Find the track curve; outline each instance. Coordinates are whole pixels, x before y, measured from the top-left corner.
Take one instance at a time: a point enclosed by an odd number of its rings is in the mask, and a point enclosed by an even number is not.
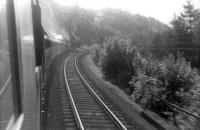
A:
[[[129,129],[134,130],[134,128],[124,119],[123,115],[117,112],[112,112],[117,108],[111,108],[114,107],[109,101],[109,100],[105,98],[102,94],[96,93],[94,87],[90,86],[88,82],[85,80],[83,75],[79,69],[77,63],[77,55],[73,54],[67,58],[65,62],[64,69],[63,69],[66,87],[67,93],[71,107],[73,111],[74,119],[75,117],[77,129],[84,130],[84,129],[91,130],[107,130],[105,129],[114,130],[118,129],[121,130],[127,130]]]

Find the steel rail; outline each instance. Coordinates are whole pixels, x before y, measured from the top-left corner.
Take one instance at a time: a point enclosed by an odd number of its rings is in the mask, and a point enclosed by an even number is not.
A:
[[[67,57],[67,58],[64,65],[64,74],[65,82],[68,94],[70,99],[70,103],[72,107],[74,115],[75,115],[76,121],[80,130],[84,130],[84,129],[81,119],[80,120],[80,115],[79,114],[76,106],[74,100],[72,96],[71,90],[70,90],[68,81],[66,73],[66,65],[68,61],[69,57],[72,57],[71,56]]]
[[[96,98],[101,107],[103,107],[103,108],[105,111],[109,116],[116,124],[121,130],[127,130],[127,129],[122,123],[116,116],[105,104],[101,99],[92,88],[83,77],[83,76],[79,70],[77,66],[77,55],[74,62],[75,62],[75,67],[77,72],[79,76],[85,84],[88,89],[93,96],[94,97]]]
[[[12,76],[11,73],[8,78],[2,88],[0,92],[0,96],[1,96],[6,88],[7,88]]]

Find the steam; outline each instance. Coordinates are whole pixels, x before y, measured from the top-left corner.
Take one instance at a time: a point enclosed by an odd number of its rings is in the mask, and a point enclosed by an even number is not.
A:
[[[65,29],[59,27],[55,17],[56,13],[55,11],[60,11],[58,10],[60,9],[55,7],[55,3],[51,0],[40,0],[40,4],[42,16],[42,24],[44,29],[49,36],[55,39],[68,41],[69,40],[69,36]]]

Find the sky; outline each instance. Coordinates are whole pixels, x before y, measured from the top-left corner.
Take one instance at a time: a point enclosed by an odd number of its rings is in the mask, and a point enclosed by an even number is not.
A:
[[[72,6],[76,5],[84,8],[98,10],[106,8],[118,8],[123,10],[128,11],[134,14],[136,14],[137,13],[148,17],[149,16],[153,17],[167,24],[169,24],[173,17],[175,13],[178,14],[183,10],[183,5],[187,3],[185,2],[188,0],[54,0],[54,1],[63,6]],[[194,4],[196,8],[200,8],[200,0],[191,0],[193,4]]]
[[[128,11],[134,14],[136,14],[137,13],[148,17],[149,16],[153,17],[169,25],[170,22],[175,14],[179,14],[183,9],[183,5],[187,3],[185,2],[188,0],[52,0],[63,6],[72,6],[76,5],[87,9],[91,9],[98,10],[106,8],[118,8],[123,10]],[[199,8],[200,10],[200,0],[191,0],[195,8]],[[6,0],[0,0],[0,11],[4,5],[5,7],[5,4]]]

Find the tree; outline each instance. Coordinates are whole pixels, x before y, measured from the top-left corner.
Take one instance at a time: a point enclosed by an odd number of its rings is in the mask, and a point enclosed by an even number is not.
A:
[[[198,67],[199,65],[199,48],[198,50],[200,40],[199,35],[200,27],[199,29],[200,21],[200,13],[198,9],[195,9],[191,2],[192,1],[187,1],[187,4],[183,6],[183,12],[178,15],[177,16],[176,14],[171,22],[172,26],[173,33],[172,31],[173,36],[171,38],[167,38],[167,39],[171,39],[169,43],[168,41],[167,44],[170,46],[168,50],[169,50],[169,52],[175,55],[178,53],[176,52],[180,52],[184,53],[184,55],[187,61],[191,62],[192,66]]]
[[[192,1],[187,1],[187,4],[183,6],[184,10],[179,16],[176,16],[175,14],[174,18],[171,23],[173,27],[174,33],[180,43],[178,44],[181,45],[183,47],[192,47],[194,46],[194,42],[195,36],[196,36],[194,31],[196,27],[197,23],[197,17],[199,14],[199,10],[195,9],[191,2]]]

